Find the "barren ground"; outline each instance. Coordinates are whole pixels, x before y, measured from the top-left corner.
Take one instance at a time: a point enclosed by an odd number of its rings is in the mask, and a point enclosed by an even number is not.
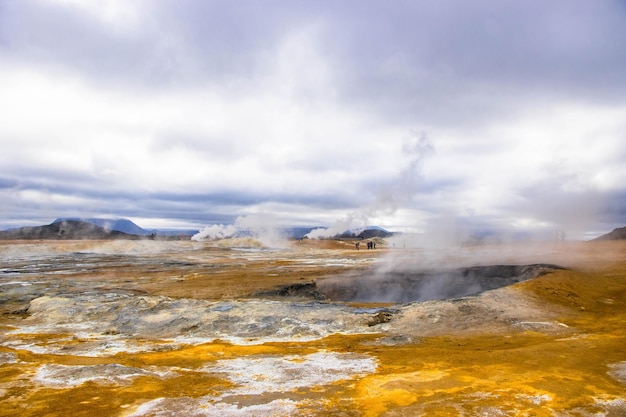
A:
[[[496,246],[433,251],[386,247],[382,241],[374,251],[356,250],[350,241],[301,241],[280,250],[234,249],[223,243],[116,241],[28,242],[0,242],[0,416],[157,416],[254,415],[361,416],[624,416],[626,407],[626,243],[620,241],[538,245]],[[346,303],[314,299],[305,292],[276,292],[282,288],[375,274],[399,267],[429,269],[456,266],[550,263],[568,268],[474,296],[416,303]]]

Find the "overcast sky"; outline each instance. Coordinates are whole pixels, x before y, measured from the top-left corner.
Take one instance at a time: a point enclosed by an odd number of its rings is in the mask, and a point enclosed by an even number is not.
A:
[[[145,227],[201,227],[216,223],[231,223],[239,216],[271,216],[283,225],[330,226],[339,222],[379,225],[393,230],[422,231],[451,227],[466,230],[544,231],[563,230],[571,237],[590,237],[626,225],[626,3],[622,1],[499,1],[377,1],[45,0],[0,0],[0,228],[45,224],[58,217],[126,217]]]

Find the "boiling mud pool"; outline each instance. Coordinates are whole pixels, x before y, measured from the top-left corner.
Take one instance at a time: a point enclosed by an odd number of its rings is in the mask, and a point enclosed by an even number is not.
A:
[[[433,287],[433,278],[439,274],[389,270],[381,254],[342,248],[322,249],[312,246],[275,250],[214,247],[195,242],[79,242],[0,245],[0,330],[0,416],[104,416],[254,416],[503,415],[619,415],[625,411],[626,357],[617,352],[626,340],[620,320],[625,316],[611,312],[612,321],[604,320],[606,338],[574,326],[599,320],[563,322],[561,316],[517,290],[506,288],[478,295],[447,300],[415,303],[368,303],[374,293],[400,287],[400,294]],[[514,270],[513,279],[520,281],[548,272],[543,267],[500,268],[497,279],[504,279],[504,270]],[[455,272],[449,282],[456,283],[477,271],[471,268]],[[357,300],[360,304],[327,300]],[[486,278],[482,272],[474,284]],[[576,294],[570,282],[568,293]]]

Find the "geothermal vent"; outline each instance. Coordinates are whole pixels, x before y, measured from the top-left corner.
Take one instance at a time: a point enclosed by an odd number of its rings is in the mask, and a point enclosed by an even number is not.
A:
[[[323,298],[336,301],[357,302],[399,303],[419,301],[448,299],[477,294],[523,281],[563,268],[555,265],[542,264],[532,265],[501,265],[479,266],[437,271],[392,271],[380,273],[367,271],[359,275],[345,275],[326,278],[318,281],[314,284],[316,292],[316,298]],[[306,292],[311,295],[313,288],[308,287]]]

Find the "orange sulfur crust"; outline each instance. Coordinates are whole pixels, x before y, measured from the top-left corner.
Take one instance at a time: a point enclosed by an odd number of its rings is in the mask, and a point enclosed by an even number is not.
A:
[[[229,399],[242,407],[276,400],[296,404],[300,415],[321,416],[514,416],[593,415],[619,415],[626,410],[626,382],[611,371],[626,361],[626,259],[622,256],[626,247],[621,241],[586,245],[569,264],[573,269],[556,271],[505,289],[543,306],[553,321],[563,324],[564,331],[548,332],[537,329],[512,328],[508,329],[483,327],[475,332],[458,332],[445,328],[435,335],[420,335],[417,329],[411,339],[397,344],[380,343],[382,333],[360,334],[335,334],[315,340],[292,341],[239,345],[218,340],[198,345],[186,345],[96,357],[43,353],[10,347],[13,341],[65,344],[68,348],[84,342],[69,334],[10,334],[25,318],[5,311],[0,322],[0,329],[4,333],[0,354],[10,358],[0,365],[0,416],[121,416],[133,414],[143,403],[160,398],[189,398],[216,397],[237,387],[225,374],[206,372],[205,368],[222,361],[243,359],[288,358],[287,363],[299,364],[318,352],[337,354],[349,359],[372,358],[376,365],[376,371],[357,373],[352,377],[281,393],[245,394]],[[323,248],[306,241],[292,259],[285,258],[268,263],[262,259],[242,265],[238,258],[214,258],[215,268],[179,269],[174,266],[158,271],[143,270],[135,265],[92,272],[84,280],[109,281],[111,288],[131,289],[143,294],[216,300],[254,297],[253,293],[289,283],[311,280],[356,268],[362,268],[384,252],[353,251],[351,244],[325,242]],[[51,387],[38,384],[32,378],[41,365],[90,366],[116,364],[155,372],[113,383],[92,380],[72,387]],[[298,260],[302,256],[333,259],[337,257],[366,260],[351,267],[311,266]],[[176,374],[165,377],[156,371],[176,369]],[[138,341],[154,348],[155,340]],[[387,325],[393,330],[394,320]],[[140,275],[146,279],[132,280]]]

